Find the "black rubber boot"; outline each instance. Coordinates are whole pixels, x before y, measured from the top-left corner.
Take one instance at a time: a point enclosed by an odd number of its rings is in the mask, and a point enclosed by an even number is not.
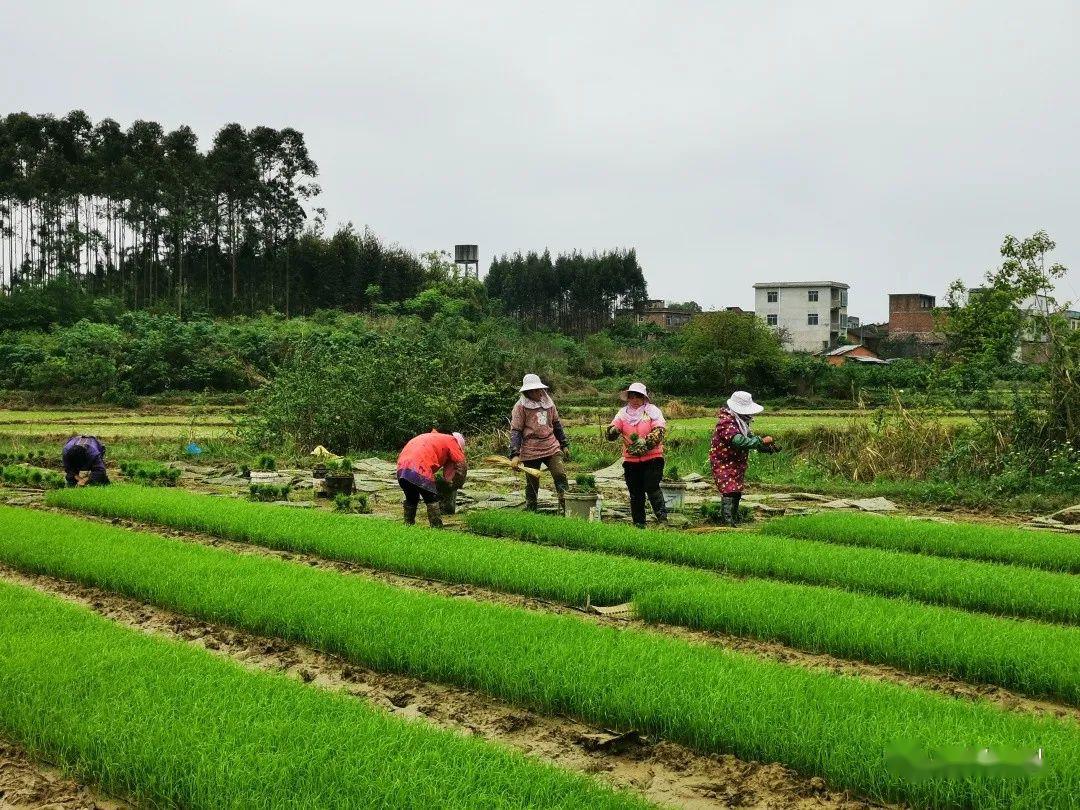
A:
[[[732,521],[732,525],[737,526],[740,522],[740,505],[742,494],[741,492],[737,493],[733,493],[731,497],[733,498]]]
[[[734,513],[735,503],[734,495],[724,494],[721,500],[721,524],[725,526],[732,527],[736,526]]]
[[[666,523],[668,515],[665,501],[662,490],[658,490],[648,493],[648,498],[653,510],[655,516],[658,523]]]
[[[631,515],[633,524],[639,528],[645,528],[646,518],[646,514],[645,497],[641,495],[640,499],[631,496],[630,503]]]
[[[525,499],[525,511],[536,512],[538,508],[536,495],[534,493],[530,498],[530,493],[527,492]]]
[[[418,504],[404,504],[403,506],[404,518],[405,525],[413,525],[415,524],[418,508]]]
[[[438,502],[427,503],[427,514],[430,527],[435,528],[442,528],[443,524],[441,514],[441,509]]]

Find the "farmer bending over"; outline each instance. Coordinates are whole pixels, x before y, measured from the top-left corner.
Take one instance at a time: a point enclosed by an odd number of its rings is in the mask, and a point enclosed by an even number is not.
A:
[[[547,387],[536,374],[526,374],[523,379],[518,402],[513,407],[511,416],[510,453],[512,465],[516,471],[522,466],[539,470],[544,464],[551,473],[558,498],[560,513],[565,511],[564,494],[568,487],[568,480],[564,465],[564,454],[569,451],[568,443],[558,412]],[[526,474],[525,506],[528,511],[536,511],[539,486],[539,478]]]
[[[738,521],[738,512],[750,450],[769,453],[780,451],[771,436],[760,437],[753,434],[750,427],[753,417],[764,410],[763,406],[754,402],[750,393],[736,390],[731,396],[724,407],[719,410],[717,423],[712,440],[709,458],[716,488],[721,494],[721,518],[723,525],[734,527]]]
[[[464,452],[465,440],[461,433],[445,434],[434,430],[413,438],[405,445],[398,458],[397,465],[397,476],[399,485],[404,493],[404,520],[406,525],[414,525],[420,498],[426,505],[429,525],[438,528],[442,526],[442,521],[435,475],[441,468],[444,479],[456,490],[464,484],[467,473],[467,464]]]
[[[74,436],[64,445],[61,458],[65,473],[66,482],[69,487],[75,487],[79,485],[78,477],[81,472],[89,471],[89,485],[106,485],[110,483],[104,462],[106,447],[94,436]]]

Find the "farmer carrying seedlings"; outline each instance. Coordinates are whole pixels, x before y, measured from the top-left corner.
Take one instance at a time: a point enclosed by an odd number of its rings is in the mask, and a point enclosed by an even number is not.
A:
[[[764,410],[763,406],[754,402],[751,395],[744,391],[736,391],[731,396],[724,407],[719,410],[717,423],[712,440],[709,458],[716,487],[721,494],[721,518],[724,525],[734,527],[738,521],[738,512],[750,450],[771,453],[779,450],[771,436],[760,437],[753,434],[750,427],[753,417]]]
[[[564,464],[564,453],[568,453],[569,445],[557,409],[549,393],[549,389],[537,374],[526,374],[523,379],[519,399],[512,409],[510,421],[510,443],[509,454],[515,471],[523,465],[528,468],[539,470],[544,464],[551,474],[558,497],[560,513],[565,510],[564,495],[569,485]],[[526,510],[536,511],[539,486],[539,476],[526,475]]]
[[[666,506],[660,486],[664,469],[664,451],[663,442],[667,423],[660,409],[650,402],[644,383],[635,382],[619,395],[626,405],[619,410],[607,429],[607,438],[613,441],[621,439],[623,443],[623,469],[629,495],[632,519],[635,526],[644,528],[646,519],[645,501],[647,497],[658,522],[665,522],[667,518]]]
[[[89,471],[89,485],[106,485],[110,484],[104,461],[106,449],[96,436],[73,436],[63,447],[61,458],[65,473],[66,482],[69,487],[75,487],[79,485],[78,477],[81,472]]]
[[[444,478],[455,490],[464,485],[467,473],[467,464],[464,452],[465,440],[461,433],[445,434],[434,430],[413,438],[405,445],[398,458],[397,465],[397,476],[399,485],[404,493],[404,518],[406,525],[414,525],[420,498],[424,500],[430,526],[437,528],[442,526],[441,512],[435,474],[441,469]]]

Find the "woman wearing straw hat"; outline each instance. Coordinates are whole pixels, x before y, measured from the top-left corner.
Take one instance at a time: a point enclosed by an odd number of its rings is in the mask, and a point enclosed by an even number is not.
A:
[[[607,437],[613,441],[621,439],[623,443],[623,462],[624,476],[629,494],[632,519],[635,526],[644,528],[646,520],[646,497],[651,505],[658,522],[665,522],[667,518],[666,506],[660,487],[664,469],[664,452],[663,441],[667,423],[660,409],[650,402],[646,387],[643,383],[635,382],[619,395],[626,404],[608,426]]]
[[[750,425],[754,416],[764,410],[763,406],[754,402],[751,395],[744,391],[736,391],[731,396],[724,407],[719,410],[717,423],[712,440],[709,458],[716,487],[722,496],[721,503],[722,524],[733,527],[738,523],[738,512],[750,450],[775,453],[778,449],[771,436],[758,437],[751,432]]]
[[[564,464],[564,455],[569,445],[556,407],[548,388],[538,375],[529,373],[523,378],[519,399],[512,409],[510,424],[511,429],[509,454],[515,470],[523,466],[538,470],[544,465],[550,471],[558,497],[560,511],[564,511],[564,495],[569,485]],[[526,475],[526,510],[536,511],[539,486],[539,476]]]

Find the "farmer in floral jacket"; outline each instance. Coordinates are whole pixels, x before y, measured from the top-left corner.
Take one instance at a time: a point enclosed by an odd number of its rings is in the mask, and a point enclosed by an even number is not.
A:
[[[760,437],[753,434],[750,427],[753,417],[764,410],[763,406],[754,402],[750,393],[736,390],[731,396],[724,407],[719,410],[717,423],[712,440],[709,458],[716,487],[722,496],[721,506],[722,524],[733,527],[737,524],[739,504],[742,494],[750,450],[770,453],[779,451],[771,436]]]
[[[662,523],[667,520],[666,504],[660,486],[665,466],[663,442],[666,430],[666,421],[660,409],[651,403],[644,383],[635,382],[619,395],[626,404],[616,415],[608,427],[607,438],[612,441],[621,440],[623,447],[623,462],[624,476],[629,496],[633,525],[644,529],[646,521],[646,498],[651,505],[657,522]]]

